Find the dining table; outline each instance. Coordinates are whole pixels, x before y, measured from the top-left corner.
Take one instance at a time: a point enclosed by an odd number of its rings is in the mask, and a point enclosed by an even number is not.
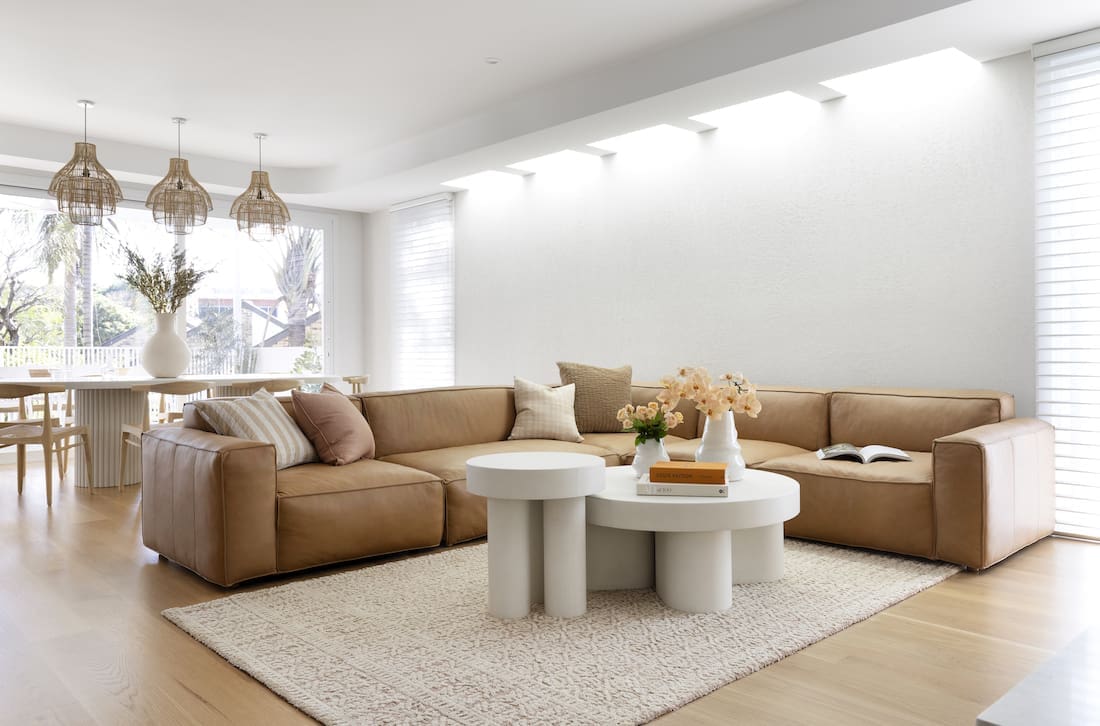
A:
[[[86,477],[83,456],[71,457],[75,464],[74,479],[76,486],[83,487],[89,483],[96,488],[115,487],[119,484],[121,428],[123,424],[140,424],[143,419],[143,406],[149,406],[148,393],[133,390],[133,386],[188,381],[212,382],[214,395],[246,395],[247,391],[240,388],[262,381],[292,379],[307,384],[340,381],[342,376],[325,374],[271,373],[197,375],[185,375],[173,378],[156,378],[145,375],[72,375],[61,371],[49,377],[19,378],[3,377],[2,382],[15,384],[60,386],[74,393],[73,423],[78,426],[87,426],[91,436],[92,470]],[[129,457],[123,479],[124,484],[133,484],[141,481],[140,457]]]

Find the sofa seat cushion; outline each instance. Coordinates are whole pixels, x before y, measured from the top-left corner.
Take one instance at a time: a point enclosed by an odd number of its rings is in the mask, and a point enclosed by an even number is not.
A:
[[[439,478],[429,473],[387,462],[365,459],[339,467],[315,463],[288,468],[277,472],[277,569],[282,572],[373,555],[437,546],[442,539],[444,518],[444,493]]]
[[[785,534],[792,536],[933,558],[935,550],[932,497],[932,457],[930,453],[908,451],[913,462],[876,462],[869,464],[836,460],[820,461],[813,452],[769,460],[758,468],[792,477],[800,483],[800,514],[785,523]]]
[[[819,460],[814,452],[772,458],[767,460],[765,468],[772,471],[802,473],[833,478],[859,481],[922,484],[930,485],[932,481],[932,457],[931,453],[908,451],[913,460],[909,462],[897,461],[881,461],[864,464],[853,461],[836,459],[828,460]]]
[[[551,440],[531,439],[492,442],[425,451],[387,455],[382,460],[429,472],[444,481],[446,511],[444,540],[446,544],[453,544],[486,535],[486,499],[466,491],[466,461],[472,457],[489,454],[515,452],[563,452],[591,454],[603,458],[608,466],[620,465],[619,454],[593,445]]]
[[[622,464],[630,464],[633,460],[636,449],[635,440],[637,434],[626,432],[628,433],[590,433],[584,435],[585,443],[609,450],[619,455]],[[679,437],[670,434],[664,438],[666,448],[684,440]]]
[[[742,448],[742,454],[747,466],[756,467],[765,462],[774,459],[805,454],[806,450],[796,446],[779,442],[746,439],[738,441]],[[694,453],[701,443],[701,438],[687,439],[681,439],[670,444],[666,442],[666,448],[669,452],[671,459],[677,461],[694,461]]]

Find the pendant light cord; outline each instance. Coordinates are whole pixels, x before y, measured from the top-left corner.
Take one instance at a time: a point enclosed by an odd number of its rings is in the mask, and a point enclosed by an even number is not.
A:
[[[262,148],[263,136],[257,136],[258,146],[258,154],[259,168],[258,170],[262,172]]]

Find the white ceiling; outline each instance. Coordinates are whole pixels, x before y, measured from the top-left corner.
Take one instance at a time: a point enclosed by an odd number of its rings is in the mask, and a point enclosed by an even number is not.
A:
[[[1032,43],[1100,25],[1100,2],[1093,0],[540,0],[391,1],[183,0],[179,2],[57,0],[9,3],[0,26],[0,166],[49,172],[68,159],[82,120],[75,98],[93,98],[98,106],[89,113],[89,137],[100,146],[100,158],[120,179],[147,184],[159,179],[175,140],[170,116],[186,116],[184,151],[196,176],[214,192],[233,194],[246,182],[255,154],[254,130],[271,134],[263,153],[277,191],[298,204],[367,211],[439,189],[441,181],[790,88],[804,88],[827,78],[953,45],[982,60],[1027,50]],[[501,64],[487,65],[485,56],[502,57]]]

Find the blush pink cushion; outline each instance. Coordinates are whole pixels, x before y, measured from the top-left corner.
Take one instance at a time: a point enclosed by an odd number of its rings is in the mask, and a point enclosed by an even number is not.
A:
[[[315,394],[292,390],[292,400],[294,417],[299,426],[314,446],[319,457],[325,463],[339,466],[366,458],[373,458],[375,453],[375,440],[370,426],[363,415],[345,395],[334,389]]]

